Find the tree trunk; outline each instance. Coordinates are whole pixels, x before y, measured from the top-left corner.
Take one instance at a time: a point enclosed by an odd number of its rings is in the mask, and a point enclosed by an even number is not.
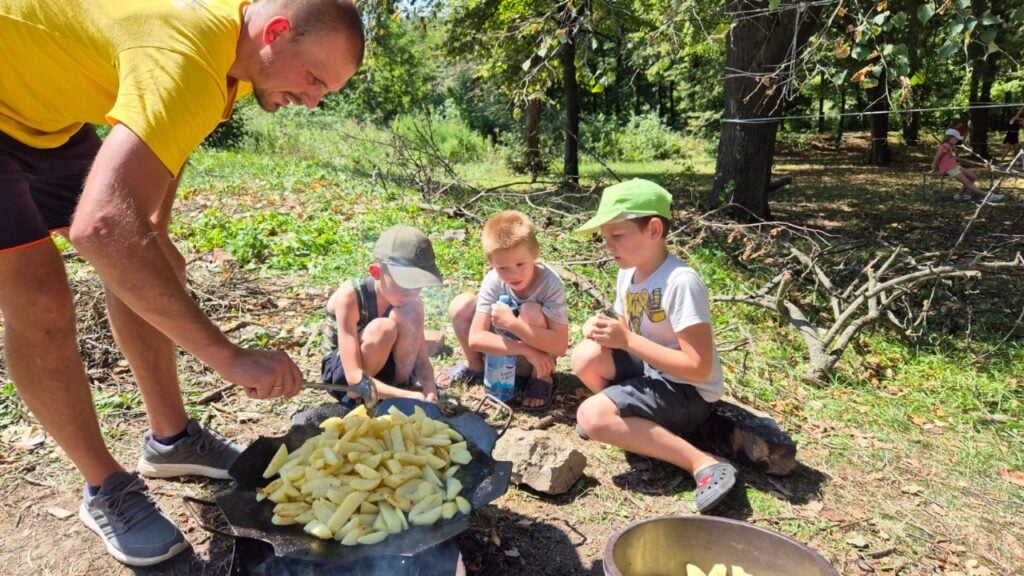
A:
[[[826,78],[823,72],[819,76],[818,113],[818,133],[821,134],[826,131],[826,121],[824,112],[825,92],[825,86]]]
[[[980,156],[990,160],[991,156],[988,146],[989,116],[989,109],[984,107],[978,108],[978,104],[984,106],[991,103],[991,91],[997,68],[995,53],[978,61],[972,69],[969,94],[970,106],[969,114],[971,122],[970,141],[972,150]]]
[[[535,178],[544,172],[544,164],[541,157],[540,142],[541,133],[540,126],[542,103],[539,96],[532,96],[527,100],[525,109],[526,117],[524,140],[525,140],[525,152],[524,165],[529,173]]]
[[[578,138],[580,118],[578,81],[576,75],[576,52],[574,38],[570,37],[561,47],[560,56],[563,72],[563,82],[566,119],[566,135],[564,161],[564,178],[567,183],[577,184],[579,179],[578,150]]]
[[[889,117],[888,112],[890,108],[888,96],[885,90],[885,73],[883,72],[879,79],[879,85],[869,90],[869,97],[871,101],[867,108],[867,112],[877,112],[869,115],[871,139],[868,161],[869,165],[886,166],[891,162],[891,155],[888,143]]]
[[[845,86],[839,86],[840,95],[839,116],[836,125],[834,140],[834,145],[837,152],[841,147],[844,129],[844,125],[846,106],[846,90]]]
[[[719,207],[723,202],[739,205],[732,215],[745,219],[770,218],[767,196],[779,120],[785,111],[782,99],[792,71],[783,63],[797,57],[816,26],[820,7],[811,7],[804,10],[785,10],[742,19],[733,23],[726,45],[725,71],[725,106],[716,161],[716,175],[713,187],[705,202],[710,208]],[[765,9],[762,5],[746,0],[725,0],[726,13]],[[794,27],[797,33],[794,46]]]
[[[916,111],[902,115],[903,123],[902,129],[904,141],[909,145],[915,145],[919,144],[920,125],[921,113]]]

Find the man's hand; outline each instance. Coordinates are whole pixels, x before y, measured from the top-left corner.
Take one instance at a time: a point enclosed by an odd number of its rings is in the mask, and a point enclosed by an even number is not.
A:
[[[491,307],[491,324],[498,329],[508,332],[513,332],[513,328],[518,319],[515,317],[512,307],[500,302],[494,302]]]
[[[526,358],[534,368],[534,376],[538,378],[545,378],[551,375],[555,367],[555,361],[550,355],[537,349],[529,348],[525,355]]]
[[[249,398],[264,399],[280,397],[290,398],[299,392],[302,381],[302,373],[285,352],[269,350],[251,350],[238,347],[230,365],[219,373],[226,380],[244,388]]]
[[[601,314],[591,319],[592,323],[589,338],[606,348],[617,349],[628,349],[628,332],[619,320],[611,318]],[[586,335],[586,325],[584,331]]]

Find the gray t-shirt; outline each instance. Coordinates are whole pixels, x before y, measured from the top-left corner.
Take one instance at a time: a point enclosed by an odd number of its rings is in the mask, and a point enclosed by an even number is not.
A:
[[[564,284],[554,271],[541,262],[536,262],[537,273],[541,275],[536,288],[528,295],[518,295],[502,281],[495,270],[489,270],[482,282],[477,297],[476,312],[490,314],[492,304],[497,301],[501,294],[508,294],[512,301],[520,305],[529,302],[536,302],[541,306],[543,314],[552,323],[568,325],[569,321]]]
[[[676,350],[680,349],[676,333],[696,324],[712,322],[707,289],[695,271],[673,255],[669,255],[664,263],[642,283],[632,284],[635,269],[619,270],[617,281],[615,311],[619,316],[625,317],[630,330],[660,345]],[[713,346],[713,361],[712,370],[706,382],[683,382],[694,386],[703,398],[710,402],[718,400],[723,394],[723,376],[717,351]],[[644,369],[646,376],[662,380],[682,382],[658,371],[645,362]]]

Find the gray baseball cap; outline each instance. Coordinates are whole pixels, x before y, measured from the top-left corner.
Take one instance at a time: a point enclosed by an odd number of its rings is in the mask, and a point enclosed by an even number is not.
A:
[[[430,240],[419,230],[413,227],[398,225],[385,230],[378,240],[374,252],[375,261],[386,265],[389,273],[400,287],[407,289],[413,289],[434,286],[441,286],[443,282],[442,276],[436,265],[435,256]]]

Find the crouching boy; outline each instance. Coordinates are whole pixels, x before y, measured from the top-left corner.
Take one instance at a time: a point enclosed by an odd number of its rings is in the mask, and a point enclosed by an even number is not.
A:
[[[323,340],[322,378],[324,382],[355,386],[364,378],[371,378],[381,398],[402,397],[437,402],[433,369],[428,358],[424,334],[424,306],[421,296],[421,288],[442,285],[442,276],[437,268],[431,242],[420,230],[406,226],[396,226],[384,231],[376,244],[373,261],[368,268],[369,276],[344,282],[330,297],[326,306]],[[358,395],[331,392],[342,404],[352,405],[358,402]]]
[[[568,346],[568,311],[563,283],[553,270],[538,259],[540,248],[533,225],[525,214],[517,211],[502,211],[486,221],[482,235],[483,250],[492,268],[485,276],[478,294],[464,293],[454,299],[449,309],[454,329],[467,360],[446,371],[439,380],[442,388],[456,382],[472,383],[481,381],[485,354],[515,355],[521,357],[516,373],[528,377],[522,393],[521,408],[527,411],[539,412],[547,410],[551,403],[555,358],[566,353]],[[513,306],[506,305],[498,301],[501,295],[508,295]]]
[[[693,446],[684,438],[709,417],[711,406],[723,393],[722,373],[714,343],[707,289],[695,271],[667,251],[666,236],[670,219],[671,194],[653,182],[637,179],[607,187],[603,192],[597,214],[577,231],[583,233],[599,232],[618,267],[614,318],[599,313],[584,324],[584,340],[572,351],[572,369],[595,395],[584,401],[576,412],[581,436],[674,464],[693,475],[697,485],[696,506],[703,513],[721,501],[735,483],[735,469]]]

